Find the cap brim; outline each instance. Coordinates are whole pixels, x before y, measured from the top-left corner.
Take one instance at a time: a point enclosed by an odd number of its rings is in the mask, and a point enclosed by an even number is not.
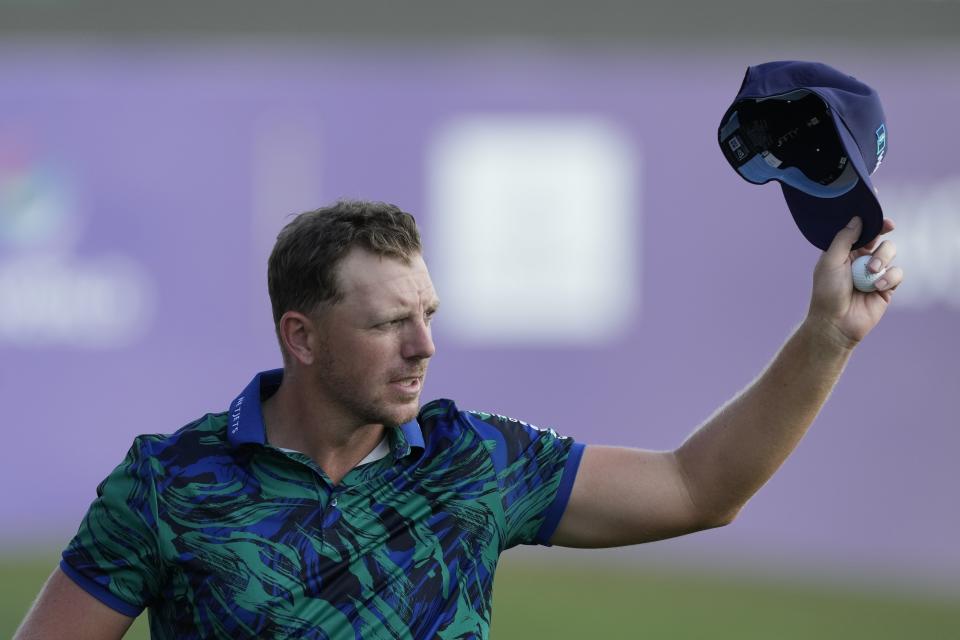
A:
[[[834,115],[835,124],[850,159],[860,179],[852,189],[843,195],[831,198],[813,196],[780,182],[789,209],[798,227],[806,239],[823,251],[829,247],[837,233],[855,216],[860,216],[864,224],[860,237],[853,247],[855,249],[866,245],[879,235],[882,228],[883,213],[857,145],[843,123]]]

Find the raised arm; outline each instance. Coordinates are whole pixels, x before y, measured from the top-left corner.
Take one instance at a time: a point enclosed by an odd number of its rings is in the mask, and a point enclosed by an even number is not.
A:
[[[861,230],[858,217],[836,237],[816,265],[811,302],[807,317],[782,347],[768,367],[746,388],[714,414],[677,449],[669,452],[587,446],[566,510],[551,541],[562,546],[593,547],[627,545],[675,536],[730,523],[752,495],[769,479],[795,447],[827,399],[854,348],[880,320],[903,273],[896,267],[888,270],[878,292],[864,293],[852,289],[851,261],[868,250],[850,251]],[[895,256],[894,244],[885,241],[873,253],[885,267]],[[884,221],[884,234],[894,228],[891,221]]]
[[[58,567],[49,578],[15,636],[13,640],[39,640],[69,638],[76,640],[113,640],[122,638],[135,619],[113,610],[84,591]]]

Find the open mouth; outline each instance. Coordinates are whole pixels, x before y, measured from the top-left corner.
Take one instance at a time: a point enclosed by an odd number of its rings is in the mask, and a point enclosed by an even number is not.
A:
[[[393,381],[391,384],[407,392],[415,391],[419,391],[422,383],[422,377],[417,376],[415,377],[403,378]]]

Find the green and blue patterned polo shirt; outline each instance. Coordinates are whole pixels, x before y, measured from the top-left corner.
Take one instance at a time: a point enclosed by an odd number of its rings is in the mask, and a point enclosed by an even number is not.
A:
[[[125,615],[135,616],[148,607],[152,638],[365,638],[487,638],[490,624],[493,576],[501,551],[519,544],[548,544],[566,506],[584,446],[556,433],[501,416],[462,411],[447,399],[425,404],[416,419],[388,432],[391,454],[353,469],[335,486],[309,456],[273,447],[266,442],[260,404],[280,386],[282,370],[259,373],[225,413],[207,415],[172,435],[138,436],[124,461],[103,481],[78,533],[63,554],[61,569],[92,596]]]

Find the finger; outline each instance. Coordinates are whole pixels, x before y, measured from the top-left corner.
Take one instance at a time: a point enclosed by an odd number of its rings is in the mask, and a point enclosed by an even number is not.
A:
[[[853,250],[854,258],[872,254],[877,247],[880,241],[879,236],[875,238],[867,244],[857,249]]]
[[[890,267],[883,276],[874,283],[874,285],[878,291],[891,291],[901,284],[903,277],[903,270],[899,267]]]
[[[844,264],[849,258],[853,244],[858,240],[862,227],[862,221],[860,217],[854,216],[843,229],[838,232],[823,257],[824,261],[830,265],[837,266]]]
[[[853,251],[855,258],[873,253],[881,241],[880,237],[885,234],[889,233],[895,229],[895,224],[893,220],[884,218],[881,230],[877,236],[865,245]]]
[[[883,269],[890,266],[896,255],[896,245],[891,241],[885,240],[877,247],[873,253],[873,257],[868,264],[868,270],[873,273],[877,273]]]

